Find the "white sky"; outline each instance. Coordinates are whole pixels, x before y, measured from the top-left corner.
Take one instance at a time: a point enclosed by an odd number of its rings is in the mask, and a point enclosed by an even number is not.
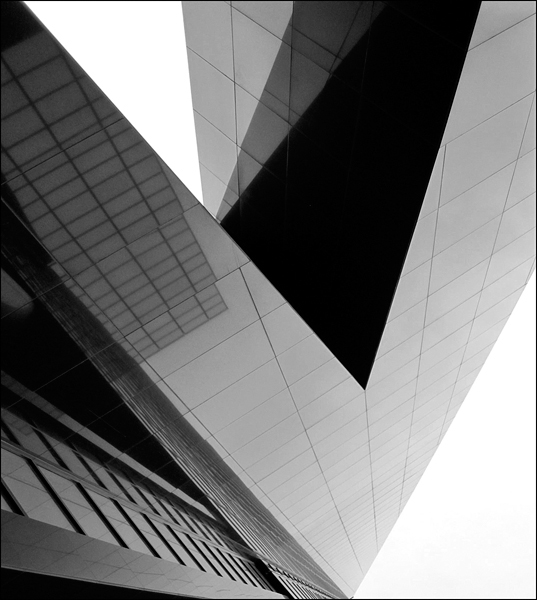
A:
[[[529,285],[443,442],[355,597],[360,598],[481,598],[535,599],[535,275]],[[202,199],[180,2],[40,2],[26,2],[30,7],[197,197]]]

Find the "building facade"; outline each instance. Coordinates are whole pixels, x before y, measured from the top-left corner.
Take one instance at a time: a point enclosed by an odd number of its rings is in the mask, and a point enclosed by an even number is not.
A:
[[[183,2],[205,208],[194,197],[22,2],[3,2],[2,9],[2,569],[7,593],[36,597],[99,597],[342,598],[352,595],[390,531],[474,381],[533,270],[535,115],[533,52],[535,16],[523,3],[508,16],[495,14],[489,3],[469,3],[455,13],[446,2],[427,10],[419,3],[361,2]]]

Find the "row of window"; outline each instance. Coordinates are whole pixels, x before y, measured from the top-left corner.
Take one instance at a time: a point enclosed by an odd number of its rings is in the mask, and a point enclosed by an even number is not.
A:
[[[293,598],[308,599],[308,598],[315,599],[328,599],[331,597],[326,595],[317,588],[313,588],[301,581],[285,573],[278,568],[271,568],[272,574],[281,582],[283,586],[291,592]]]
[[[287,564],[289,557],[280,553],[278,548],[285,548],[289,540],[275,540],[274,551],[263,542],[261,536],[251,528],[249,522],[233,512],[232,507],[224,498],[222,504],[222,510],[228,519],[245,540],[249,542],[252,548],[256,549],[259,555],[269,567],[272,575],[276,577],[293,598],[301,599],[314,598],[336,598],[336,596],[328,595],[317,586],[313,587],[309,582],[283,570],[280,564]],[[221,497],[221,492],[217,485],[212,485],[212,491],[215,497]],[[311,572],[310,565],[306,564],[295,556],[304,569]],[[264,515],[259,515],[260,520],[265,521]],[[252,511],[256,512],[256,507],[252,504]]]
[[[60,441],[48,433],[33,426],[7,409],[3,414],[2,437],[7,443],[2,454],[2,508],[79,533],[246,584],[273,590],[253,563],[237,553],[233,543],[210,519],[205,519],[173,498],[134,480],[129,470],[112,469],[75,442]]]
[[[2,410],[2,437],[11,444],[16,443],[15,454],[21,455],[28,465],[55,490],[52,496],[44,489],[47,501],[41,509],[23,506],[21,486],[13,483],[13,490],[3,489],[2,507],[9,510],[9,497],[15,495],[14,511],[51,523],[54,514],[54,524],[100,539],[145,552],[252,585],[273,590],[253,563],[243,558],[240,545],[230,540],[211,515],[210,519],[191,506],[197,503],[177,489],[171,499],[169,493],[146,479],[142,484],[140,474],[125,465],[110,467],[109,458],[98,457],[99,450],[92,443],[93,453],[88,449],[89,441],[72,434],[65,442],[66,432],[56,432],[57,425],[41,423],[41,417],[36,421],[24,411],[16,414],[10,410]],[[282,584],[294,598],[325,597],[317,586],[313,589],[303,580],[282,570],[277,557],[265,560]],[[242,519],[236,519],[226,512],[239,532],[266,556],[273,554]],[[78,522],[78,527],[69,524],[64,512],[52,509],[50,504],[58,506],[58,500]],[[245,574],[239,567],[243,562],[247,562]],[[26,454],[16,449],[20,446],[32,454]],[[8,463],[4,462],[2,473],[7,473]],[[171,517],[176,527],[169,531]],[[77,498],[73,506],[70,495]],[[115,507],[119,501],[119,515]],[[190,506],[184,504],[186,498]],[[161,542],[164,535],[166,543]]]
[[[281,540],[281,544],[274,543],[274,551],[264,543],[258,533],[253,530],[247,521],[242,519],[231,511],[228,503],[224,499],[222,505],[222,509],[228,519],[245,540],[249,542],[252,548],[255,548],[264,559],[269,566],[271,572],[289,592],[292,598],[302,599],[313,598],[336,598],[336,596],[328,595],[317,586],[313,587],[304,580],[283,570],[279,565],[286,564],[289,562],[289,557],[278,552],[278,546],[285,549],[288,545],[288,540]],[[319,575],[319,572],[313,572],[309,565],[300,560],[300,557],[295,554],[294,559],[307,571],[311,572],[313,576]],[[215,496],[220,496],[220,491],[215,485],[212,490]],[[263,515],[259,515],[260,520],[264,520]],[[256,507],[252,505],[252,511],[255,511]]]

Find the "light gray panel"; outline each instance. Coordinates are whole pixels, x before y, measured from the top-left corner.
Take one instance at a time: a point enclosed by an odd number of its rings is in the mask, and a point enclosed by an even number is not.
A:
[[[310,403],[299,411],[305,427],[309,428],[326,418],[333,413],[349,403],[355,404],[359,406],[362,412],[365,410],[364,395],[360,388],[352,378],[349,378],[337,385],[331,390]]]
[[[350,377],[348,372],[337,359],[333,358],[328,361],[289,387],[299,409],[316,399]]]
[[[263,365],[194,409],[194,413],[206,424],[213,433],[222,429],[285,389],[285,383],[275,358]]]
[[[507,1],[486,1],[481,3],[479,14],[469,47],[471,49],[527,18],[535,13],[535,2],[531,1],[519,1],[515,2]]]
[[[236,167],[237,157],[237,148],[234,142],[230,139],[200,114],[194,111],[198,149],[200,163],[209,166],[211,171],[228,187],[237,194],[239,193],[237,171]]]
[[[405,261],[402,275],[405,275],[420,265],[432,258],[436,227],[437,213],[436,208],[434,211],[418,221],[414,233]]]
[[[536,116],[535,93],[533,96],[533,102],[528,121],[527,125],[526,130],[520,151],[520,156],[523,156],[530,151],[535,148],[536,144]]]
[[[488,257],[483,261],[436,292],[430,295],[428,299],[426,321],[427,326],[438,319],[461,304],[467,299],[481,291],[485,278],[489,262]]]
[[[477,314],[483,312],[509,295],[526,284],[527,278],[531,270],[533,263],[533,258],[526,261],[490,285],[483,289],[480,299]]]
[[[421,301],[427,296],[431,263],[428,261],[400,278],[393,301],[391,306],[388,321],[392,320]]]
[[[263,329],[260,323],[254,323],[165,378],[168,384],[191,409],[250,373],[274,357]]]
[[[328,471],[329,469],[338,465],[346,458],[351,455],[359,457],[366,448],[368,452],[368,436],[366,430],[356,433],[352,430],[352,435],[336,448],[325,455],[318,458],[323,470]]]
[[[262,321],[272,346],[276,355],[281,354],[313,333],[299,315],[286,303],[275,310],[263,318]]]
[[[485,286],[489,285],[493,282],[502,277],[526,260],[535,255],[535,228],[493,254],[485,282]]]
[[[469,358],[496,341],[506,323],[507,319],[506,317],[485,331],[471,338],[466,347],[465,357]]]
[[[498,251],[535,227],[535,194],[523,200],[504,212],[495,245],[493,250]]]
[[[332,355],[323,343],[315,335],[311,335],[277,357],[288,385],[291,385],[304,377],[331,359]]]
[[[510,315],[516,304],[523,290],[524,289],[519,289],[486,311],[482,313],[475,318],[472,330],[472,334],[477,336],[485,331],[497,323]]]
[[[509,192],[506,209],[510,208],[517,203],[535,192],[536,181],[535,180],[535,171],[536,153],[534,149],[518,159],[516,166],[515,173]]]
[[[334,433],[325,438],[314,447],[319,460],[341,446],[351,438],[358,435],[365,435],[365,419],[364,415],[362,415],[342,427]]]
[[[311,442],[314,447],[321,441],[341,427],[345,424],[355,420],[362,415],[364,415],[364,420],[363,424],[356,424],[361,430],[365,425],[365,405],[362,397],[362,402],[354,401],[348,402],[318,422],[307,429],[307,432]]]
[[[233,24],[234,56],[234,78],[237,84],[246,90],[256,98],[260,99],[270,79],[270,92],[282,101],[287,103],[289,91],[290,47],[271,33],[238,11],[233,10],[232,16]],[[277,77],[271,76],[275,66],[278,70]]]
[[[448,142],[496,114],[535,90],[535,16],[525,20],[497,35],[468,52],[463,69],[442,143]],[[494,69],[489,68],[494,63]]]
[[[241,1],[233,1],[233,7],[246,15],[263,27],[279,38],[283,39],[291,18],[293,9],[293,2],[288,0],[282,1],[261,2]]]
[[[372,387],[367,389],[366,396],[367,407],[376,405],[385,398],[394,393],[412,380],[417,376],[418,372],[419,359],[415,358],[407,364],[385,378],[380,382]]]
[[[439,213],[435,245],[435,254],[439,253],[502,213],[516,163],[513,162],[493,175],[461,195],[445,204],[440,208]]]
[[[418,332],[423,327],[426,307],[426,301],[424,300],[396,318],[389,322],[385,328],[381,342],[376,356],[379,358]]]
[[[516,159],[519,151],[531,104],[531,97],[527,97],[499,113],[451,142],[447,145],[444,172],[442,183],[442,201],[448,201],[462,193],[491,175]]]
[[[431,277],[430,292],[433,293],[463,274],[470,269],[487,258],[491,254],[500,222],[500,216],[496,218],[437,255],[433,260]]]
[[[217,439],[230,454],[231,454],[291,415],[295,412],[295,407],[291,397],[289,391],[286,389],[263,403],[215,434]]]
[[[492,349],[493,343],[487,347],[471,357],[467,359],[465,359],[460,368],[459,377],[462,378],[469,374],[475,369],[482,367],[485,361],[489,355]]]
[[[260,317],[264,316],[283,304],[285,300],[262,274],[259,270],[253,263],[250,262],[241,268],[246,283]]]
[[[376,360],[373,366],[368,385],[372,387],[386,377],[403,366],[408,363],[420,353],[422,336],[421,331],[394,348]]]
[[[235,460],[245,469],[266,457],[271,453],[298,436],[303,430],[302,424],[297,414],[295,413],[254,440],[233,453]]]
[[[289,462],[258,482],[259,487],[266,493],[268,493],[272,490],[281,485],[317,461],[313,451],[309,449],[291,460]]]
[[[438,152],[426,193],[422,206],[419,217],[420,220],[437,210],[440,200],[440,193],[444,168],[446,146],[441,146]]]
[[[464,348],[460,348],[428,370],[421,373],[417,385],[417,392],[420,393],[427,388],[459,366],[462,360],[464,353]]]
[[[237,135],[239,144],[242,150],[260,165],[265,163],[272,155],[287,135],[289,130],[288,122],[239,86],[236,86]],[[254,176],[250,176],[246,180],[243,174],[241,184],[241,190],[245,189]]]
[[[424,331],[423,350],[425,351],[441,341],[443,339],[468,323],[474,318],[475,312],[478,304],[479,296],[476,295],[462,303],[457,307],[426,327]]]
[[[469,322],[424,352],[421,354],[420,369],[420,373],[426,371],[448,356],[459,348],[463,347],[468,342],[471,327],[471,323]]]
[[[236,141],[235,104],[235,97],[233,81],[193,51],[188,51],[188,57],[193,105],[200,114],[233,141]]]
[[[296,457],[311,449],[311,445],[305,431],[291,440],[285,443],[262,459],[258,461],[254,464],[248,467],[248,472],[255,481],[259,481],[271,474],[276,472],[280,468],[285,465]]]
[[[186,1],[182,3],[187,46],[193,50],[207,61],[212,64],[229,78],[233,79],[233,59],[231,21],[231,9],[228,3],[217,1],[197,2],[193,1]]]
[[[374,422],[369,424],[369,433],[373,441],[378,436],[379,436],[389,429],[398,424],[406,417],[411,414],[413,406],[412,400],[408,400],[390,411]]]
[[[299,473],[298,473],[272,490],[268,494],[272,501],[279,505],[281,501],[291,495],[300,491],[301,487],[322,473],[317,462],[315,462],[306,467]]]
[[[368,420],[370,423],[374,423],[399,406],[407,402],[412,400],[416,392],[416,380],[413,379],[405,385],[401,387],[395,392],[373,406],[370,402],[368,405]]]

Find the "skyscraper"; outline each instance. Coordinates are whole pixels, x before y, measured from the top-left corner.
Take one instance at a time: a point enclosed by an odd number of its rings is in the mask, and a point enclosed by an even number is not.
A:
[[[31,577],[22,571],[69,578],[93,594],[89,581],[208,597],[342,597],[351,593],[373,560],[471,385],[533,269],[531,170],[533,154],[534,83],[526,43],[532,39],[530,15],[499,29],[475,3],[453,16],[448,5],[419,13],[412,3],[202,3],[184,3],[205,203],[239,245],[231,240],[66,53],[20,4],[6,2],[2,50],[3,294],[6,461],[3,535],[11,546],[5,564],[16,587]],[[500,74],[483,69],[497,55]]]

